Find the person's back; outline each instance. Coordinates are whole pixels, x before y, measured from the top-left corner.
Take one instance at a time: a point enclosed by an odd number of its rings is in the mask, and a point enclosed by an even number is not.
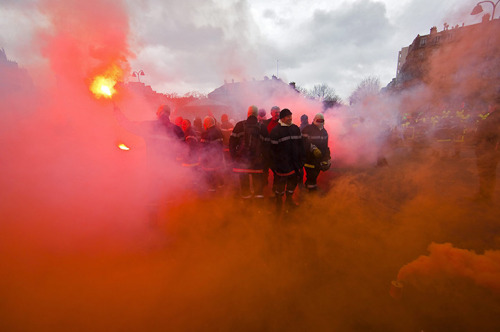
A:
[[[202,132],[200,142],[201,147],[200,152],[200,165],[205,174],[205,177],[209,192],[215,192],[217,187],[223,185],[223,180],[221,174],[224,165],[223,162],[223,137],[221,131],[216,125],[214,117],[207,116],[204,120],[203,125],[205,130]]]
[[[202,150],[202,159],[201,157],[202,166],[207,169],[218,169],[222,167],[223,155],[223,137],[221,131],[216,127],[214,121],[214,124],[209,126],[205,126],[205,131],[202,132],[200,142]]]
[[[252,116],[247,119],[244,124],[244,143],[246,151],[246,157],[248,161],[253,167],[262,168],[262,140],[261,125],[257,118]]]
[[[234,161],[247,167],[253,168],[262,169],[262,127],[255,116],[251,116],[246,120],[244,120],[237,123],[230,138],[230,149],[231,157]]]
[[[234,127],[229,121],[228,115],[224,113],[221,117],[221,123],[219,127],[223,136],[223,144],[226,148],[229,144],[229,137],[230,137]]]
[[[193,122],[193,126],[192,124],[193,129],[196,134],[198,138],[201,138],[201,135],[203,131],[203,123],[201,118],[200,117],[196,117]]]
[[[185,119],[183,121],[182,128],[184,132],[185,137],[185,141],[187,145],[187,150],[185,154],[184,163],[183,161],[183,166],[188,167],[195,167],[199,165],[198,158],[199,139],[193,129],[189,120]]]
[[[234,128],[230,138],[229,149],[233,165],[233,171],[239,174],[241,193],[242,199],[248,199],[252,197],[250,179],[252,178],[254,197],[260,199],[264,197],[263,194],[263,157],[262,152],[263,136],[265,129],[258,121],[258,111],[256,106],[253,105],[248,108],[247,119],[237,123]]]

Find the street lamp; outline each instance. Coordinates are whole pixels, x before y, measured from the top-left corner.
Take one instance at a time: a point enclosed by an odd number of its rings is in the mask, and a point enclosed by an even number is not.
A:
[[[481,1],[476,4],[471,13],[471,15],[476,15],[484,11],[481,5],[479,4],[484,3],[489,3],[493,6],[493,10],[491,18],[491,20],[493,20],[495,15],[495,11],[496,7],[500,1],[500,0],[499,0],[495,3],[492,1]]]
[[[143,70],[138,70],[140,71],[134,71],[132,74],[133,77],[137,77],[139,82],[140,82],[140,76],[144,76],[145,74]]]

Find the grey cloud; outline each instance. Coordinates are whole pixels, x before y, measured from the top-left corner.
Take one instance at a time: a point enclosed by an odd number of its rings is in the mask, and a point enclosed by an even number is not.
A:
[[[182,2],[171,1],[167,3],[160,1],[147,1],[148,6],[139,9],[135,7],[138,11],[135,22],[140,36],[145,42],[165,44],[174,41],[173,48],[185,46],[186,42],[180,39],[193,40],[198,43],[203,42],[207,44],[220,44],[229,40],[236,39],[243,40],[252,38],[252,33],[256,30],[251,19],[250,11],[246,1],[232,2],[227,5],[223,2],[191,0]]]
[[[261,17],[261,19],[266,20],[272,21],[272,23],[276,26],[280,28],[286,28],[289,24],[288,20],[285,19],[280,16],[275,10],[271,9],[266,9],[262,12]]]
[[[263,75],[261,67],[261,50],[268,48],[259,34],[259,30],[252,18],[248,5],[246,1],[223,3],[192,1],[185,3],[173,2],[167,6],[163,3],[151,1],[147,2],[148,6],[141,9],[139,14],[135,21],[137,28],[132,31],[140,31],[136,37],[138,46],[149,49],[145,54],[155,48],[159,48],[166,56],[159,62],[149,57],[137,59],[154,72],[154,77],[149,77],[159,85],[164,80],[170,81],[174,85],[177,80],[181,86],[189,82],[195,89],[209,81],[213,82],[213,89],[225,79],[235,78],[239,80],[245,78],[249,79]]]
[[[386,16],[385,5],[380,3],[363,0],[355,3],[339,11],[316,11],[311,21],[306,24],[303,28],[305,35],[305,42],[309,41],[310,44],[322,45],[322,47],[329,47],[342,48],[353,45],[357,47],[363,47],[367,46],[371,47],[375,44],[386,41],[392,28]]]
[[[285,58],[290,54],[301,59],[300,62],[315,62],[322,58],[327,58],[332,63],[344,68],[348,64],[375,61],[388,55],[387,50],[388,41],[391,37],[391,33],[394,29],[391,25],[386,16],[385,6],[380,3],[363,0],[334,11],[317,10],[309,20],[295,27],[291,24],[290,37],[291,42],[286,49],[281,50]],[[296,60],[289,63],[291,67],[296,67],[300,64]]]
[[[154,45],[158,44],[163,45],[173,50],[191,51],[214,44],[221,43],[224,37],[221,27],[212,26],[207,23],[203,24],[198,23],[195,16],[195,12],[191,9],[183,2],[176,2],[167,5],[150,0],[145,8],[136,8],[132,6],[132,11],[137,11],[134,16],[137,36],[141,43]]]
[[[215,45],[221,45],[224,41],[224,35],[221,28],[208,26],[197,27],[188,22],[176,22],[177,24],[173,26],[162,25],[160,21],[159,23],[149,27],[148,33],[145,37],[145,42],[164,45],[171,49],[178,51],[189,51],[193,52],[201,49],[213,47]]]
[[[413,0],[406,5],[401,12],[400,16],[395,18],[395,22],[398,26],[398,33],[402,35],[411,35],[415,37],[418,34],[427,34],[432,26],[436,26],[439,30],[443,30],[443,23],[447,22],[450,26],[461,25],[462,23],[469,24],[480,22],[480,17],[475,18],[469,14],[476,2],[471,2],[467,0],[449,0],[436,2],[432,0]],[[411,40],[407,41],[406,47],[413,41]]]
[[[28,6],[34,5],[39,1],[37,0],[2,0],[0,4],[0,8],[4,7],[9,8],[9,7],[14,8],[24,8]]]
[[[293,41],[280,50],[281,54],[280,60],[283,66],[283,71],[288,73],[291,79],[296,81],[299,85],[306,84],[311,86],[323,82],[327,83],[341,93],[343,98],[347,98],[348,94],[354,89],[357,83],[367,76],[371,75],[384,76],[381,81],[387,84],[393,71],[380,73],[379,64],[389,58],[394,61],[394,73],[396,65],[396,51],[392,46],[395,28],[387,18],[385,5],[381,3],[367,0],[361,0],[336,10],[316,10],[310,19],[294,27],[293,22],[288,22],[291,27],[289,39]]]
[[[402,9],[399,16],[389,18],[384,3],[370,0],[360,0],[353,3],[344,5],[334,10],[316,10],[308,20],[300,22],[291,20],[285,21],[278,16],[273,18],[275,22],[281,22],[288,27],[287,37],[282,38],[291,41],[275,52],[280,60],[280,67],[283,73],[298,84],[311,86],[318,83],[326,82],[337,90],[342,92],[344,99],[362,79],[368,76],[380,77],[382,85],[386,84],[395,76],[398,51],[411,43],[417,34],[426,34],[434,24],[441,29],[443,21],[454,25],[471,19],[469,13],[473,6],[465,0],[452,1],[446,0],[436,3],[430,0],[417,0],[407,3]],[[269,17],[277,13],[267,13]]]
[[[262,15],[264,18],[273,20],[276,19],[277,15],[275,11],[270,9],[266,9],[263,13]]]

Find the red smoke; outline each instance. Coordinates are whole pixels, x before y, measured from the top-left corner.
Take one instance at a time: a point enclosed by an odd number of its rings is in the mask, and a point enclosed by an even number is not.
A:
[[[41,0],[39,10],[49,18],[51,24],[48,30],[40,33],[40,38],[42,54],[49,60],[52,71],[58,79],[68,84],[75,84],[78,88],[82,84],[88,84],[93,76],[102,73],[115,65],[120,66],[125,73],[130,72],[128,60],[132,55],[128,48],[129,24],[125,4],[121,1],[108,1],[104,0],[92,1],[83,1],[71,0],[67,1],[47,0]]]

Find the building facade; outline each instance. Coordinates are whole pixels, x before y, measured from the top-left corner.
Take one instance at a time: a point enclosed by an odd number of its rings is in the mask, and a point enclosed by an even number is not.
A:
[[[461,98],[465,100],[477,98],[490,98],[497,90],[500,85],[500,60],[498,56],[500,49],[500,19],[494,20],[485,20],[481,23],[468,26],[457,26],[450,29],[446,24],[444,30],[438,32],[437,27],[432,27],[428,35],[417,35],[410,46],[399,51],[397,76],[388,86],[388,91],[405,91],[418,86],[427,86],[432,93],[438,94],[446,99]]]

